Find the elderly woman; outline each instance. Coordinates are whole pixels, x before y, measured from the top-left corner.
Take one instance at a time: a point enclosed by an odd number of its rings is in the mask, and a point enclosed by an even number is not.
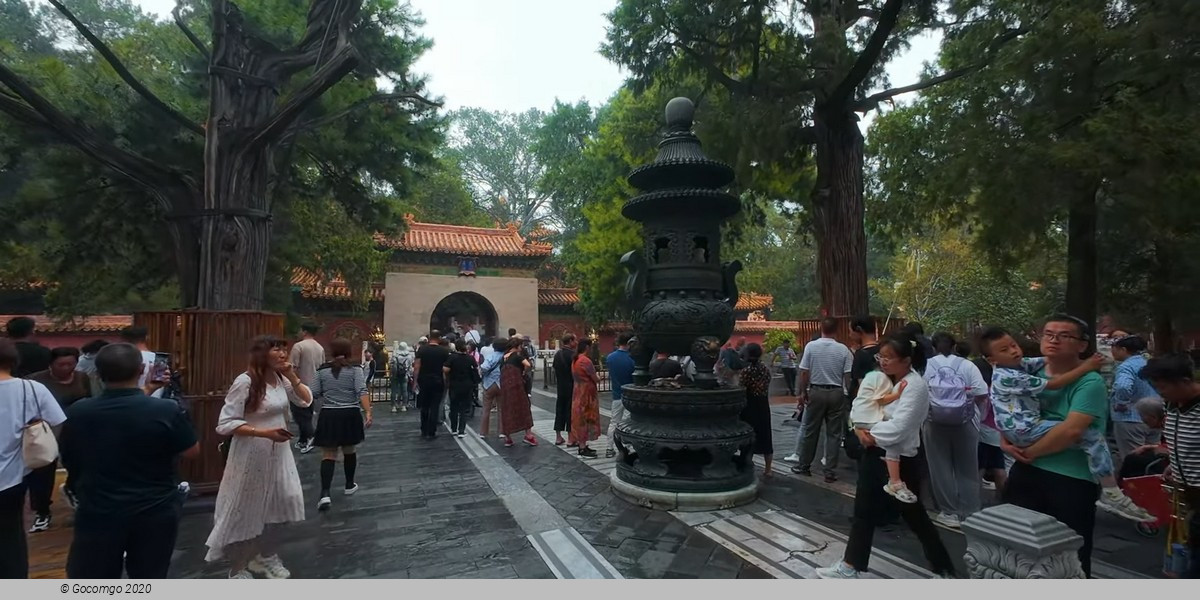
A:
[[[1149,382],[1141,378],[1139,373],[1146,365],[1147,361],[1144,355],[1147,349],[1147,344],[1140,336],[1125,336],[1112,344],[1111,349],[1113,358],[1120,363],[1115,370],[1110,400],[1111,419],[1119,457],[1122,461],[1140,447],[1157,445],[1161,436],[1161,432],[1146,425],[1142,417],[1134,407],[1134,403],[1141,399],[1158,396]]]

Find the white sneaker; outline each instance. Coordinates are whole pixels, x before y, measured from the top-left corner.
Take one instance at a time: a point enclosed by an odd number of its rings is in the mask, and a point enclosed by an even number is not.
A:
[[[915,504],[918,500],[917,496],[902,482],[895,486],[890,482],[883,486],[884,491],[889,495],[895,498],[899,501],[906,504]]]
[[[784,457],[782,460],[786,462],[798,463],[800,459],[799,454],[793,453]]]
[[[231,571],[228,578],[231,579],[254,579],[253,575],[249,570],[244,569],[235,573]]]
[[[353,495],[359,490],[359,486],[357,483],[352,487],[344,489],[344,495],[349,496]]]
[[[859,578],[859,572],[842,561],[838,561],[838,563],[832,566],[824,568],[818,568],[815,572],[818,578],[823,579],[854,579]]]
[[[268,579],[286,579],[290,578],[290,573],[283,565],[277,554],[266,557],[260,555],[253,558],[247,566],[247,570],[254,574],[261,575]]]
[[[997,489],[995,483],[991,481],[984,479],[986,480],[982,480],[982,489],[988,491],[994,491]]]
[[[1096,504],[1099,508],[1123,518],[1138,522],[1154,522],[1158,520],[1143,508],[1137,505],[1117,487],[1105,489]]]
[[[317,507],[318,511],[326,511],[330,509],[331,505],[331,498],[327,496],[320,498]]]
[[[961,523],[958,516],[942,512],[936,515],[933,519],[936,522],[952,529],[960,529]]]

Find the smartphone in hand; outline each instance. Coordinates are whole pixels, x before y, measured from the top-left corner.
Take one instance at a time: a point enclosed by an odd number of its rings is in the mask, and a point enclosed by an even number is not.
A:
[[[150,380],[157,382],[166,383],[170,380],[171,364],[171,358],[168,353],[156,352],[155,359],[152,370]]]

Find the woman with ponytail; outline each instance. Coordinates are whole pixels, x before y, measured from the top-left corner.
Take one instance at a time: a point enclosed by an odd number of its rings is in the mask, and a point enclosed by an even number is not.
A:
[[[588,447],[588,443],[599,438],[601,428],[597,387],[600,379],[588,354],[593,341],[585,338],[578,342],[571,369],[573,378],[573,393],[570,423],[571,431],[570,436],[574,442],[578,444],[578,455],[584,458],[597,458],[597,451]]]
[[[367,375],[363,366],[351,360],[352,344],[348,339],[338,337],[330,343],[330,355],[334,359],[318,368],[316,377],[314,395],[322,400],[322,409],[319,415],[313,444],[321,449],[319,511],[329,510],[331,503],[330,490],[340,447],[342,453],[345,478],[344,495],[349,496],[357,492],[359,486],[354,482],[357,463],[356,446],[362,442],[365,436],[365,428],[370,427],[373,421],[367,385]]]
[[[289,402],[303,408],[312,405],[312,392],[301,381],[287,358],[287,341],[271,336],[259,336],[252,341],[247,371],[236,378],[228,391],[216,428],[218,434],[231,437],[223,476],[216,502],[213,529],[205,544],[210,547],[205,560],[213,562],[228,556],[231,562],[230,578],[251,579],[257,574],[270,579],[289,578],[290,574],[275,551],[275,544],[268,526],[304,520],[303,494],[299,477],[288,442],[292,437],[285,420]]]

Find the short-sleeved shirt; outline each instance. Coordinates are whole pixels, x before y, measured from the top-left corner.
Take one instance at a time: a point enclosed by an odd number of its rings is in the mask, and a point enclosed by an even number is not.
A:
[[[608,355],[606,359],[606,364],[609,371],[612,389],[612,396],[614,400],[622,400],[622,386],[633,383],[634,362],[628,351],[619,348]]]
[[[18,353],[19,363],[12,371],[12,375],[16,377],[26,377],[33,373],[48,369],[51,361],[50,350],[37,342],[17,341],[15,345]]]
[[[70,383],[65,384],[55,379],[49,370],[31,374],[30,379],[43,384],[51,393],[59,404],[64,410],[76,401],[86,398],[92,395],[89,375],[76,371]]]
[[[300,341],[293,345],[288,359],[292,364],[300,381],[311,389],[315,385],[316,371],[325,361],[325,353],[324,348],[316,339],[309,338]]]
[[[811,385],[830,386],[842,386],[844,375],[851,373],[853,366],[853,357],[847,346],[829,338],[820,338],[805,345],[799,368],[810,372],[809,381]]]
[[[24,427],[30,421],[40,418],[51,426],[58,426],[67,419],[58,403],[48,389],[40,383],[17,378],[0,381],[0,492],[21,483],[28,471],[25,467],[22,448]]]
[[[315,384],[312,390],[315,399],[320,397],[322,409],[351,408],[361,408],[361,397],[367,393],[367,379],[363,367],[356,365],[348,365],[340,369],[335,376],[332,363],[328,363],[321,366],[317,371]]]
[[[1046,389],[1039,395],[1041,415],[1044,420],[1064,421],[1070,412],[1077,412],[1093,417],[1090,428],[1097,431],[1102,435],[1106,430],[1109,410],[1107,392],[1103,379],[1098,373],[1092,372],[1085,375],[1071,385],[1055,390]],[[1089,467],[1086,453],[1076,445],[1057,453],[1039,458],[1034,461],[1034,466],[1052,472],[1082,480],[1095,481]],[[1049,378],[1043,369],[1036,374],[1043,379]]]
[[[449,384],[452,389],[471,389],[480,379],[478,365],[472,355],[457,352],[450,355],[445,364],[449,369],[447,376]]]
[[[1164,425],[1163,438],[1167,445],[1170,455],[1171,466],[1176,478],[1189,487],[1200,488],[1200,397],[1196,397],[1181,405],[1169,405]]]
[[[74,490],[79,500],[78,514],[123,517],[166,508],[178,500],[177,477],[177,455],[196,444],[194,428],[186,413],[174,401],[146,396],[139,388],[106,389],[100,397],[81,400],[68,409],[69,419],[63,429],[61,449],[64,465],[71,472]]]
[[[996,425],[1000,431],[1013,431],[1027,429],[1042,418],[1040,399],[1050,379],[1044,375],[1045,360],[1041,358],[1024,358],[1019,368],[998,365],[993,369],[991,384],[991,401],[995,416]]]
[[[867,375],[878,368],[878,364],[876,358],[879,352],[879,346],[876,342],[869,345],[861,347],[853,353],[853,357],[851,375],[851,388],[848,392],[853,396],[857,395],[858,388],[861,384]]]
[[[793,349],[789,347],[780,346],[773,351],[774,358],[774,362],[782,368],[795,368],[797,355]]]
[[[418,383],[430,381],[436,382],[442,380],[444,375],[443,368],[450,355],[450,350],[444,346],[430,343],[420,348],[416,354],[416,360],[420,362],[420,371],[417,375]]]

